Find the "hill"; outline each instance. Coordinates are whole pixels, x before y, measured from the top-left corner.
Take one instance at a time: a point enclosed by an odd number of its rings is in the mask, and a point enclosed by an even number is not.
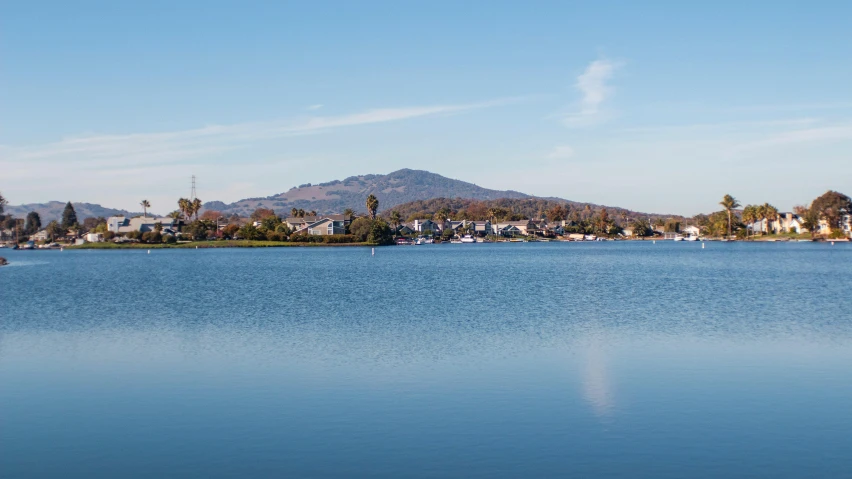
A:
[[[374,194],[378,199],[382,210],[413,201],[442,197],[449,198],[466,198],[480,200],[491,200],[501,198],[523,199],[532,197],[516,191],[503,191],[484,188],[468,182],[452,179],[433,173],[420,170],[403,169],[384,175],[370,175],[356,176],[315,185],[307,184],[295,187],[286,192],[263,198],[251,198],[228,204],[217,201],[205,203],[204,208],[221,211],[228,214],[250,215],[257,207],[270,208],[283,215],[294,207],[309,211],[314,210],[321,214],[341,212],[349,207],[356,212],[365,212],[365,198],[370,194]]]
[[[61,221],[62,214],[67,202],[52,201],[47,203],[37,203],[18,205],[7,205],[4,212],[19,218],[25,218],[29,212],[35,211],[39,214],[43,226],[54,220]],[[106,217],[117,215],[135,216],[142,213],[134,213],[123,210],[104,207],[98,204],[84,203],[72,203],[75,209],[77,216],[80,221],[88,217]]]

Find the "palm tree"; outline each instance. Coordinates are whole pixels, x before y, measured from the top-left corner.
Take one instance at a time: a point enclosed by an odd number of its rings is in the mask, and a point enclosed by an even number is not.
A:
[[[147,217],[147,208],[151,207],[149,201],[146,199],[144,199],[140,202],[140,206],[142,206],[144,211],[143,214],[144,217]]]
[[[346,208],[343,213],[344,216],[348,216],[349,217],[353,216],[354,212],[352,208]]]
[[[391,223],[394,226],[395,230],[398,229],[402,221],[400,213],[395,210],[391,213],[390,217]]]
[[[779,215],[778,209],[772,205],[767,203],[763,203],[765,204],[761,206],[763,215],[766,220],[766,229],[767,235],[770,231],[770,225],[772,221],[776,221]]]
[[[446,207],[442,207],[434,213],[433,218],[435,222],[442,224],[448,219],[450,215],[450,211]]]
[[[754,222],[759,218],[757,213],[758,207],[752,205],[748,205],[744,207],[742,214],[742,220],[748,225],[752,225],[752,233],[753,231],[753,226]],[[748,236],[748,227],[746,232]]]
[[[178,200],[178,204],[179,210],[185,217],[189,217],[189,212],[191,208],[189,200],[185,198],[181,198]]]
[[[371,193],[366,200],[366,205],[367,211],[371,219],[375,219],[377,211],[379,206],[379,202],[377,198]]]
[[[728,218],[727,227],[728,225],[728,239],[730,240],[732,232],[732,218],[733,210],[741,205],[734,197],[727,193],[723,198],[720,204],[726,210]]]
[[[169,217],[173,219],[178,219],[181,217],[182,213],[180,210],[176,210],[166,215]]]
[[[201,210],[203,205],[202,201],[198,198],[195,198],[191,203],[192,213],[194,213],[196,221],[198,220],[198,216],[200,211]]]

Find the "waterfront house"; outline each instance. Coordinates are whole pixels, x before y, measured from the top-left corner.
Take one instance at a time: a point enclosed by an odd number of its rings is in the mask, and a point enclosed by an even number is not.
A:
[[[495,233],[505,236],[527,235],[534,234],[536,227],[531,220],[523,220],[519,221],[498,222],[493,229]]]
[[[492,230],[491,226],[491,222],[486,220],[487,221],[478,221],[474,223],[474,231],[476,235],[481,236],[485,236],[491,234]]]
[[[122,216],[115,216],[107,218],[107,230],[120,235],[136,231],[144,233],[144,232],[155,231],[158,223],[162,226],[163,231],[168,232],[176,231],[179,227],[179,221],[169,217],[146,217],[142,216],[133,218],[129,218]]]
[[[49,239],[49,235],[46,229],[43,229],[34,234],[29,236],[30,241],[43,242],[48,240]]]
[[[304,233],[310,235],[322,236],[323,235],[340,235],[345,234],[344,220],[342,217],[337,220],[327,217],[304,226],[304,227],[295,233]]]
[[[333,233],[322,233],[325,234],[345,234],[346,229],[352,221],[352,215],[332,214],[334,215],[325,215],[298,217],[287,217],[284,221],[292,232],[307,232],[307,229],[312,228],[317,225],[317,229],[322,226],[317,224],[322,222],[327,227],[325,220],[329,220],[333,223],[332,227]]]
[[[437,223],[431,220],[427,219],[421,220],[415,219],[413,223],[413,230],[419,233],[423,234],[427,234],[431,232],[438,232],[442,230]]]
[[[408,236],[415,234],[415,230],[409,226],[405,224],[403,224],[397,229],[397,235]]]

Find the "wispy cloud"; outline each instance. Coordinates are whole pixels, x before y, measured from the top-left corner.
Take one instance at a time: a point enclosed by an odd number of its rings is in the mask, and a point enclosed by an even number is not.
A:
[[[305,109],[309,111],[315,111],[320,109],[325,105],[319,104],[312,104],[314,105],[307,106]]]
[[[19,147],[0,145],[0,169],[5,169],[13,163],[39,161],[75,161],[92,167],[143,164],[169,163],[223,152],[247,146],[255,142],[291,136],[313,134],[332,129],[407,120],[417,118],[453,114],[501,105],[513,101],[509,98],[478,103],[374,109],[352,114],[336,116],[314,116],[299,120],[260,122],[228,125],[213,125],[200,128],[169,132],[124,134],[120,135],[94,135],[66,138],[56,142],[33,146]]]
[[[562,122],[569,127],[581,127],[599,123],[605,119],[602,107],[612,94],[612,88],[607,84],[621,64],[620,63],[605,59],[598,59],[589,64],[585,71],[577,78],[575,86],[582,96],[579,103],[579,111],[564,117]]]
[[[570,146],[566,145],[561,145],[553,148],[546,156],[546,158],[551,159],[565,159],[573,157],[575,153],[574,149]]]
[[[852,140],[852,124],[840,124],[828,125],[819,127],[795,129],[774,134],[758,140],[752,141],[737,145],[734,150],[740,152],[745,152],[759,149],[786,146],[804,143],[826,142],[839,141],[847,141]]]

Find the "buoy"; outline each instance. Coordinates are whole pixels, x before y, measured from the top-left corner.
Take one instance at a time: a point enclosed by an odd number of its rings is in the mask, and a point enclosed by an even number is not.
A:
[[[375,254],[375,248],[372,248],[371,251],[371,255],[374,256]]]
[[[656,244],[656,242],[657,241],[653,240],[653,244]]]
[[[197,245],[195,249],[196,249],[197,251],[198,247]]]
[[[835,244],[833,240],[831,243],[832,246]]]
[[[702,242],[702,249],[706,248],[705,247],[705,243]]]
[[[150,254],[150,250],[147,250],[147,254]]]

